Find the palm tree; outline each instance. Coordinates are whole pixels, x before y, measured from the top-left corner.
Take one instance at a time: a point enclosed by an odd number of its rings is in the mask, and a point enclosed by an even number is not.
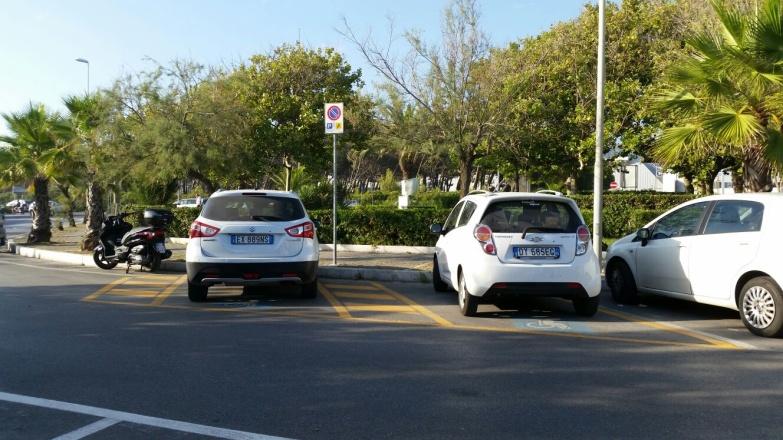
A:
[[[70,114],[70,122],[72,139],[69,146],[70,151],[63,159],[71,160],[81,168],[87,185],[86,194],[86,233],[81,244],[82,250],[92,250],[98,243],[104,215],[103,196],[103,189],[97,180],[98,168],[98,150],[100,143],[100,134],[98,128],[101,122],[101,116],[103,102],[100,95],[95,94],[83,97],[71,96],[64,98],[64,103]]]
[[[3,162],[5,167],[2,173],[7,182],[20,181],[32,182],[35,205],[32,228],[28,238],[28,243],[48,242],[51,238],[51,225],[49,199],[49,182],[52,176],[48,157],[52,150],[56,149],[60,140],[66,137],[68,130],[66,121],[57,113],[48,113],[42,105],[35,106],[31,105],[26,111],[2,115],[12,134],[8,136],[0,136],[0,140],[10,146],[5,150]]]
[[[718,28],[702,30],[686,41],[690,50],[688,55],[674,64],[670,72],[671,88],[660,94],[658,98],[660,107],[675,122],[675,126],[665,130],[658,140],[654,153],[657,159],[668,165],[684,157],[705,157],[727,152],[742,161],[745,185],[753,192],[771,190],[771,170],[773,166],[783,166],[783,134],[780,129],[783,118],[783,0],[765,0],[757,11],[725,0],[710,0],[718,19]]]

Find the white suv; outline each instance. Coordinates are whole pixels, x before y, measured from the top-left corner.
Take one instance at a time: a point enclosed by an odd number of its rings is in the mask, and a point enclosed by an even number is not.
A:
[[[189,298],[193,301],[202,301],[206,299],[209,286],[221,284],[227,285],[254,286],[273,284],[302,284],[302,297],[313,298],[317,295],[317,272],[319,257],[319,246],[314,225],[297,195],[291,192],[259,190],[216,191],[206,202],[199,216],[191,226],[186,253],[186,262]]]
[[[594,316],[598,307],[601,284],[599,262],[590,245],[590,233],[575,202],[563,196],[534,193],[483,193],[465,196],[453,209],[443,225],[437,224],[431,226],[431,232],[439,234],[433,264],[433,282],[435,290],[444,291],[454,287],[458,292],[460,310],[465,317],[475,315],[479,302],[495,302],[510,298],[538,296],[567,298],[572,300],[577,313],[586,316]]]
[[[704,197],[683,204],[660,216],[635,233],[618,240],[608,249],[606,278],[614,299],[622,303],[637,303],[639,293],[656,294],[739,310],[742,321],[753,334],[770,337],[783,335],[783,266],[780,261],[780,254],[783,243],[778,229],[783,222],[783,194],[740,194]]]

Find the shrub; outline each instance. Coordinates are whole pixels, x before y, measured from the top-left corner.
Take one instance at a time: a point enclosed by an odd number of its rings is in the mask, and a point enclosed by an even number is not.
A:
[[[431,207],[444,209],[454,207],[460,199],[459,192],[446,192],[435,190],[423,191],[418,192],[412,196],[412,206],[421,207]]]
[[[433,246],[438,237],[429,232],[430,224],[443,222],[451,209],[423,208],[412,208],[403,210],[386,207],[356,207],[354,208],[338,210],[337,238],[339,243],[346,244]],[[321,243],[332,243],[332,210],[313,210],[308,212],[312,219],[319,222],[318,236]]]
[[[379,181],[379,186],[381,191],[385,192],[389,192],[400,191],[400,185],[397,181],[393,173],[390,169],[387,169],[385,174]]]

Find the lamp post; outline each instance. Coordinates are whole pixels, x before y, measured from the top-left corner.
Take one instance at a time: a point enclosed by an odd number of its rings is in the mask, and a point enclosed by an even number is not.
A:
[[[594,180],[594,202],[593,211],[594,215],[593,224],[594,250],[600,263],[602,259],[602,223],[603,191],[603,139],[604,123],[603,119],[604,105],[604,81],[605,77],[604,66],[605,0],[598,0],[599,14],[598,26],[597,71],[596,122],[596,131],[595,136],[596,140],[595,151]]]
[[[90,64],[88,60],[83,58],[78,58],[74,60],[77,62],[87,64],[87,93],[89,96],[90,90]]]

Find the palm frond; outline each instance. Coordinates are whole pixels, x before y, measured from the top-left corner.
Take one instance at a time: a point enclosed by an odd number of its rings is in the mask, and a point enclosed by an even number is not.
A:
[[[728,144],[739,145],[743,145],[748,143],[755,137],[762,133],[762,127],[755,115],[749,111],[745,110],[737,110],[725,107],[718,111],[705,114],[702,119],[704,128],[712,134],[719,142]]]
[[[686,90],[676,91],[670,90],[659,93],[653,97],[655,104],[661,111],[690,114],[700,110],[702,101],[690,92]]]
[[[694,152],[701,152],[707,145],[703,128],[695,124],[689,124],[684,126],[672,127],[663,131],[653,147],[652,153],[655,160],[666,166],[673,164],[683,157],[694,154]]]
[[[778,129],[768,128],[766,133],[767,135],[767,144],[764,150],[766,159],[773,163],[778,167],[783,167],[783,133]]]
[[[749,24],[746,15],[736,7],[729,7],[724,0],[711,0],[713,9],[718,16],[723,36],[725,40],[729,45],[736,46],[740,46],[743,44]]]

